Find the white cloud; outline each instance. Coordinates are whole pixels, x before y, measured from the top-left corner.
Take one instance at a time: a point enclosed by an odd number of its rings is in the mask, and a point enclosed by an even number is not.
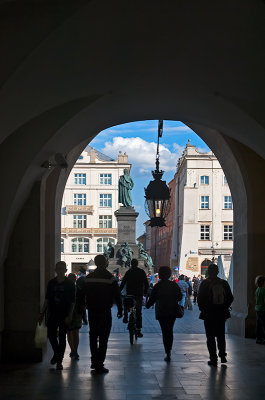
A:
[[[148,142],[139,137],[128,138],[120,137],[114,137],[112,141],[106,142],[102,152],[114,158],[116,158],[119,151],[127,153],[129,157],[128,162],[133,164],[133,174],[141,174],[150,173],[150,170],[155,168],[155,163],[157,144],[154,142]],[[160,168],[165,171],[175,171],[178,158],[180,157],[184,148],[174,143],[174,151],[172,152],[161,143],[159,149],[160,153]]]

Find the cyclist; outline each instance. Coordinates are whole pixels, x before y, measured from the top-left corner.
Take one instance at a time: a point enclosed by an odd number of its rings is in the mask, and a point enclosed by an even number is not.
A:
[[[141,331],[142,325],[142,306],[143,296],[146,295],[149,287],[148,281],[144,270],[138,267],[138,259],[132,259],[130,268],[125,274],[123,278],[120,287],[121,292],[126,284],[127,295],[132,295],[135,297],[136,305],[136,321],[137,337],[144,337]],[[122,322],[127,323],[128,321],[125,317]]]

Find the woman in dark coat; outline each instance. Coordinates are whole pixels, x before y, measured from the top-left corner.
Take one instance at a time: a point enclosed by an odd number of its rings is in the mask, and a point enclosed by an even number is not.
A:
[[[146,304],[146,308],[150,308],[155,302],[155,310],[156,318],[159,322],[162,330],[163,342],[166,354],[165,361],[171,361],[171,351],[173,343],[173,329],[179,307],[178,302],[181,300],[182,296],[179,286],[177,285],[175,281],[170,281],[169,279],[171,275],[171,270],[168,266],[163,266],[159,268],[159,282],[155,285],[153,289],[150,297]]]

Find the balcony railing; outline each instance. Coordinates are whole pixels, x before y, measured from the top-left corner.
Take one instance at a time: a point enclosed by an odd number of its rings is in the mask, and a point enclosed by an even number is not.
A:
[[[103,234],[116,235],[117,233],[117,228],[62,228],[61,231],[62,233],[69,234],[92,234],[94,235],[99,234]]]
[[[93,214],[94,210],[92,205],[66,205],[66,213],[80,213]]]

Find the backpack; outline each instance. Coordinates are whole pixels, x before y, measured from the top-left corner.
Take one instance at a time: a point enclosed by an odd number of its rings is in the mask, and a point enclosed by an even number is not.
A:
[[[221,279],[218,279],[217,282],[212,283],[210,286],[210,302],[215,305],[223,305],[225,302],[225,289]]]

